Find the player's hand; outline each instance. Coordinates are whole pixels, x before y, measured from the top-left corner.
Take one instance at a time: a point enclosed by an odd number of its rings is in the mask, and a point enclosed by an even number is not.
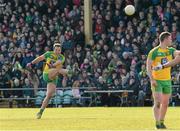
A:
[[[52,64],[54,63],[47,63],[48,67],[50,68],[54,68],[56,67]]]
[[[153,67],[153,70],[157,71],[163,69],[163,65],[159,63],[157,66]]]
[[[156,87],[157,85],[157,84],[156,80],[152,79],[151,81],[151,85],[152,87]]]
[[[27,63],[26,67],[31,68],[32,68],[32,65],[34,65],[30,62],[31,63]]]

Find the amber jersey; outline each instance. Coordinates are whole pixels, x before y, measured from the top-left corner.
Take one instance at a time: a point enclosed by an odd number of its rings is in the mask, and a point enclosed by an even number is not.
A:
[[[65,60],[65,59],[64,55],[61,54],[57,55],[52,51],[46,51],[48,52],[44,53],[44,55],[46,62],[43,72],[45,73],[49,73],[48,72],[50,68],[50,66],[49,65],[54,63],[58,60],[60,60],[62,63],[63,64]],[[59,65],[55,68],[59,68],[63,65]]]
[[[160,48],[160,46],[158,46],[154,48],[149,52],[148,57],[150,59],[154,62],[152,62],[152,67],[157,66],[160,62],[160,64],[164,64],[172,60],[173,58],[173,56],[175,49],[176,48],[168,47],[165,49]],[[171,67],[167,67],[169,68],[165,68],[161,70],[156,71],[154,70],[152,71],[152,75],[155,80],[171,80]]]

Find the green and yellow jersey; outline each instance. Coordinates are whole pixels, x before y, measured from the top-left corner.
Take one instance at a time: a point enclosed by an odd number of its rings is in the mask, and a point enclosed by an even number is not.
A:
[[[62,62],[63,63],[59,65],[57,66],[56,67],[56,68],[60,68],[63,66],[61,65],[64,63],[65,59],[64,55],[61,54],[57,55],[52,51],[48,51],[45,53],[44,54],[46,62],[43,72],[45,73],[49,73],[48,72],[50,68],[49,65],[54,63],[58,60],[59,60]]]
[[[160,64],[164,64],[172,60],[173,58],[174,51],[177,49],[170,47],[169,47],[165,49],[160,48],[160,46],[158,46],[154,48],[149,52],[148,57],[150,59],[153,61],[152,64],[153,67],[158,65],[160,62]],[[171,80],[171,67],[167,67],[169,68],[165,68],[161,70],[156,71],[154,70],[152,71],[152,75],[155,80]]]

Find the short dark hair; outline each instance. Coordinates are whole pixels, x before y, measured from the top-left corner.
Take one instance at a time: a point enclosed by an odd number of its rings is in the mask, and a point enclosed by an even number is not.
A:
[[[170,34],[172,33],[166,32],[162,32],[159,36],[159,40],[160,42],[164,41],[164,39],[172,35]]]

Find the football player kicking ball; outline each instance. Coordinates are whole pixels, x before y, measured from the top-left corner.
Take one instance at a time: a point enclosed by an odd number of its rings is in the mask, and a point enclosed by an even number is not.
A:
[[[33,67],[31,66],[41,61],[45,60],[46,62],[45,69],[44,67],[43,74],[43,79],[47,84],[47,89],[46,96],[43,101],[40,111],[37,114],[37,119],[40,119],[42,115],[43,112],[47,106],[50,99],[52,97],[56,90],[56,87],[58,79],[58,75],[62,74],[60,75],[66,76],[70,71],[66,69],[63,69],[62,66],[65,60],[65,58],[61,53],[61,44],[57,42],[53,44],[53,51],[48,51],[42,55],[36,58],[31,62],[27,64],[27,67],[31,67],[29,68]]]

